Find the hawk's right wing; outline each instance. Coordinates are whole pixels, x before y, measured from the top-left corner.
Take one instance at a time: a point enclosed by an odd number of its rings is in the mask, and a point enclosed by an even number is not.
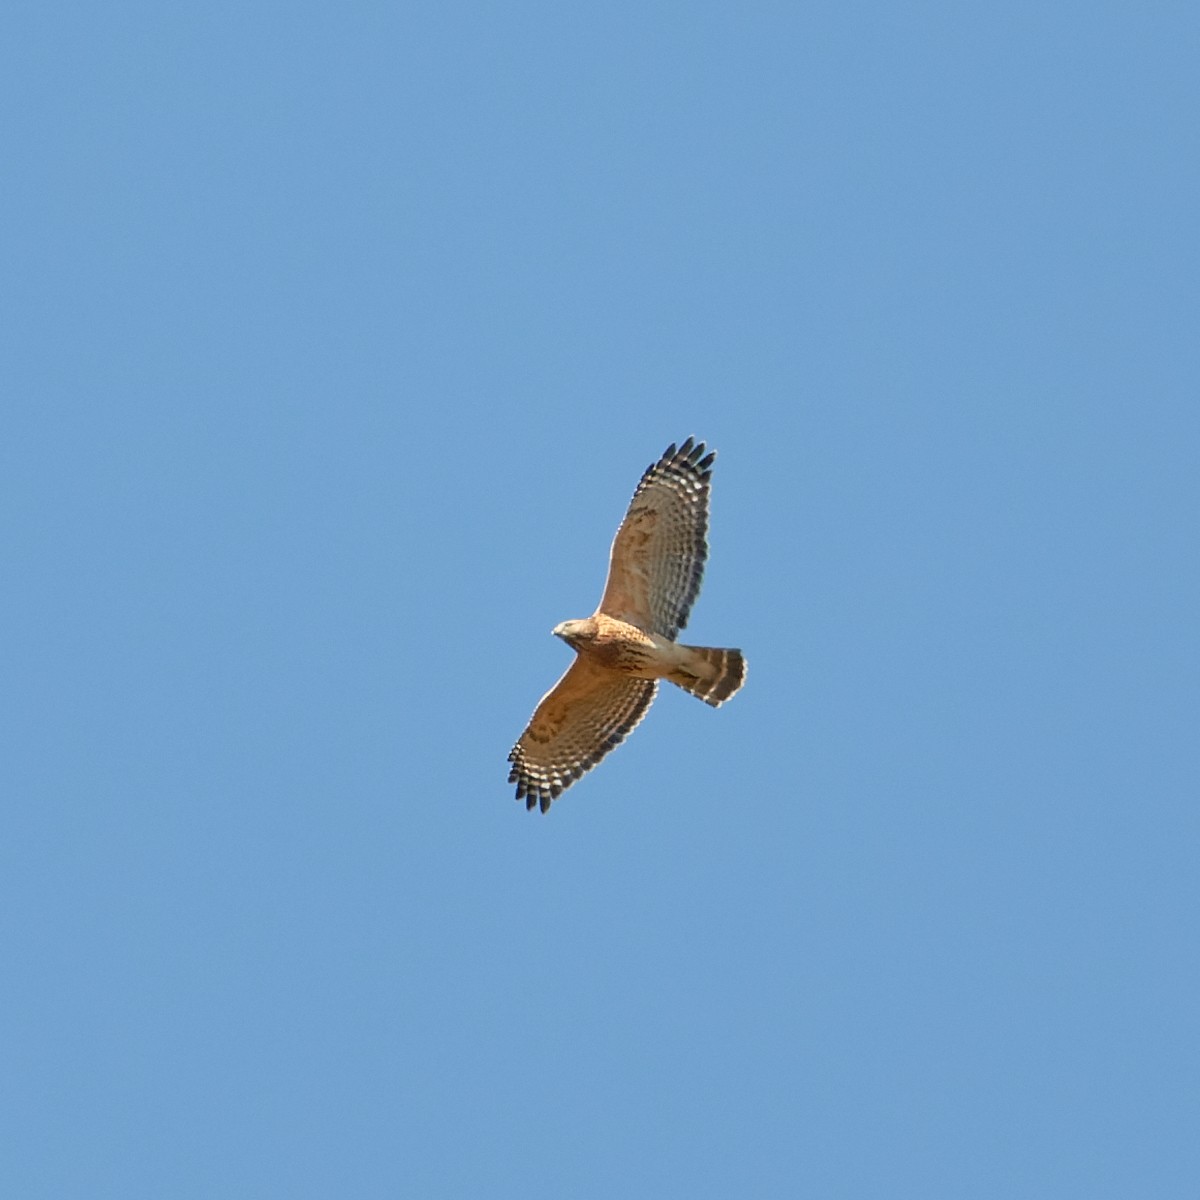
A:
[[[516,799],[524,799],[529,810],[539,805],[544,813],[557,796],[596,764],[638,725],[655,695],[656,681],[632,677],[599,666],[578,656],[566,672],[539,703],[530,723],[508,756],[512,767],[508,782],[517,784]]]

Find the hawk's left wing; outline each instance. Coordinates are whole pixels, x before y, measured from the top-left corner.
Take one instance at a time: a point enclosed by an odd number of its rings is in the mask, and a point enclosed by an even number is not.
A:
[[[689,437],[677,450],[674,444],[644,473],[612,545],[608,578],[598,611],[638,627],[673,639],[686,624],[690,609],[699,591],[708,550],[706,540],[711,472],[715,451],[705,455],[705,444]]]

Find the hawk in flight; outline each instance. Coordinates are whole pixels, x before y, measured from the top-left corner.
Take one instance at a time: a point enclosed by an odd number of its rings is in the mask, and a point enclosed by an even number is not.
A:
[[[577,651],[574,662],[538,705],[529,724],[508,756],[517,799],[546,813],[554,799],[626,738],[641,720],[654,697],[660,679],[666,679],[716,708],[742,687],[747,668],[741,650],[687,646],[675,641],[699,592],[707,551],[706,537],[711,474],[715,454],[690,437],[679,448],[672,444],[644,473],[612,544],[607,582],[596,613],[586,619],[562,621],[552,632]]]

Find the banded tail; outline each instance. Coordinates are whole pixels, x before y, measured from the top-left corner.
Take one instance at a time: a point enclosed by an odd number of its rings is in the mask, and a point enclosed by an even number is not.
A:
[[[742,686],[746,677],[746,663],[740,650],[689,646],[679,646],[688,653],[686,661],[667,676],[669,681],[714,707],[731,698]]]

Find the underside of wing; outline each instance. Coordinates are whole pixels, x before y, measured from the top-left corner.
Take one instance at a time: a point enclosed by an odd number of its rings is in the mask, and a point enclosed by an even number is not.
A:
[[[644,473],[612,545],[608,578],[598,611],[672,639],[687,623],[690,610],[700,589],[707,552],[707,532],[711,471],[716,452],[705,453],[705,444],[689,437],[679,448],[673,445]]]
[[[578,656],[563,676],[541,700],[529,724],[508,757],[512,767],[508,782],[516,784],[516,799],[524,799],[528,809],[548,810],[551,802],[623,740],[641,720],[653,699],[657,686],[654,680],[639,679],[604,668]]]

